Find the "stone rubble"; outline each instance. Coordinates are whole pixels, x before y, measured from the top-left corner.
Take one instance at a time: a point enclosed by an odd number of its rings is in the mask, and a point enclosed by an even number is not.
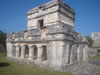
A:
[[[73,74],[80,75],[100,75],[100,60],[97,60],[91,59],[87,62],[81,62],[70,66],[70,65],[67,66],[65,72],[72,72]],[[99,64],[98,65],[98,63],[99,63]]]

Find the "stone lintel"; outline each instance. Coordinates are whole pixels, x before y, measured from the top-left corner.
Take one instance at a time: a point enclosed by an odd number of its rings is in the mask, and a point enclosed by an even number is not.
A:
[[[73,36],[72,34],[63,32],[56,32],[54,33],[47,33],[47,35],[52,35],[59,34],[63,34]]]
[[[70,41],[74,41],[70,39],[50,39],[47,41],[65,41],[63,40]]]
[[[34,45],[30,44],[27,46],[30,48],[34,48]]]
[[[48,43],[46,39],[45,41],[13,41],[10,43]]]

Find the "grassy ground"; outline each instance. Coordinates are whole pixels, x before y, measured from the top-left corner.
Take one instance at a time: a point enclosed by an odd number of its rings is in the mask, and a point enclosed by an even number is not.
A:
[[[4,54],[0,54],[0,75],[73,75],[73,74],[65,72],[59,72],[45,69],[34,67],[33,67],[26,65],[17,63],[10,61],[6,60],[5,55]]]
[[[100,56],[94,56],[90,58],[96,59],[100,59]]]
[[[93,46],[90,48],[100,48],[100,46]]]

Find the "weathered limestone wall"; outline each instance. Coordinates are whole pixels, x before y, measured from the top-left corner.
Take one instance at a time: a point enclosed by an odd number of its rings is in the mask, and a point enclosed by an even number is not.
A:
[[[6,44],[7,48],[7,57],[12,57],[12,44],[10,43],[8,43]]]
[[[88,60],[88,52],[89,48],[87,44],[86,43],[83,49],[83,60],[86,61]]]
[[[77,62],[77,54],[78,46],[79,45],[76,44],[72,45],[71,51],[70,54],[71,52],[70,57],[70,64],[73,64]]]
[[[38,24],[37,26],[38,23],[38,20],[43,19],[44,21],[44,26],[51,24],[55,24],[55,22],[57,22],[59,18],[58,17],[58,12],[55,12],[58,10],[58,6],[57,5],[55,6],[45,10],[39,9],[38,9],[36,13],[29,15],[28,16],[28,26],[27,24],[28,29],[38,28]],[[53,18],[53,19],[52,20],[52,18]]]
[[[70,57],[69,59],[70,52],[69,54],[70,50],[70,46],[71,42],[67,41],[66,41],[62,44],[63,50],[63,58],[62,63],[62,67],[67,65],[70,64],[69,61]]]
[[[93,46],[100,46],[100,32],[93,32],[91,35],[91,37],[94,42]]]
[[[45,16],[44,23],[45,26],[57,24],[57,21],[59,21],[58,12],[54,12],[56,13],[49,14]]]
[[[26,31],[24,34],[24,39],[27,40],[28,36],[28,32]]]
[[[83,52],[84,44],[80,44],[77,51],[78,57],[77,55],[78,61],[82,61],[83,59]]]
[[[99,48],[89,48],[88,53],[88,54],[91,58],[91,56],[96,56],[98,53]]]
[[[60,13],[59,15],[60,19],[61,22],[69,25],[74,26],[74,20],[72,20],[72,18],[67,17],[63,14]]]
[[[57,13],[51,13],[53,14],[44,15],[46,16],[36,18],[34,19],[28,20],[28,29],[31,29],[38,28],[38,20],[39,20],[43,19],[44,21],[44,26],[47,26],[53,24],[57,24],[58,18],[58,17]],[[53,18],[53,19],[52,20],[52,18]]]
[[[53,67],[55,69],[60,69],[63,63],[62,60],[63,62],[63,57],[64,45],[63,47],[64,43],[63,41],[52,41],[50,42],[49,42],[47,47],[48,49],[48,56],[49,60],[48,58],[48,65],[49,63],[50,67]]]
[[[61,69],[59,70],[64,69],[62,68],[70,64],[74,64],[80,62],[80,61],[84,61],[88,60],[88,49],[87,45],[83,44],[85,43],[81,44],[83,43],[79,44],[72,44],[72,42],[70,41],[52,41],[48,43],[47,47],[48,53],[47,52],[48,56],[49,60],[48,58],[48,65],[49,63],[50,67],[53,67],[55,69]]]

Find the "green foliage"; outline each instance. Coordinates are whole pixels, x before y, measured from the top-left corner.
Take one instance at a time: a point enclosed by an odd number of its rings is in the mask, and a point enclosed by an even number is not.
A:
[[[0,30],[0,44],[1,44],[5,45],[6,41],[6,33],[5,33]]]
[[[46,69],[35,67],[34,67],[27,65],[17,63],[10,61],[9,61],[4,58],[4,54],[1,54],[0,57],[0,65],[1,63],[0,70],[0,75],[74,75],[72,73],[64,72],[60,72]],[[2,64],[3,64],[3,65],[2,66]]]
[[[87,36],[87,41],[88,39],[89,45],[87,46],[92,47],[93,45],[93,41],[91,37]]]
[[[6,54],[6,33],[0,30],[0,53],[4,53],[5,52]]]

